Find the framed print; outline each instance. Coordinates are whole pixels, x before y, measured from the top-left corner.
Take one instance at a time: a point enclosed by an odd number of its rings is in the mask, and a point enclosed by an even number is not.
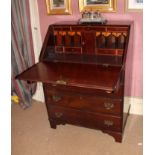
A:
[[[47,13],[50,15],[61,15],[65,14],[63,15],[68,15],[72,13],[71,10],[71,0],[46,0],[47,9]]]
[[[128,10],[129,12],[132,11],[130,12],[135,11],[142,11],[143,9],[143,0],[126,0],[125,5],[127,6],[125,7],[127,12]]]
[[[93,11],[108,12],[116,12],[116,0],[79,0],[79,8],[80,12],[87,11]]]

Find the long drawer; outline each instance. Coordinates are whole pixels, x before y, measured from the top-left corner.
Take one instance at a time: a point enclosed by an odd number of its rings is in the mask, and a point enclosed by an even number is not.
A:
[[[95,95],[93,96],[89,94],[79,93],[68,91],[62,91],[55,89],[46,89],[45,91],[46,97],[46,101],[48,104],[62,106],[70,108],[78,109],[83,111],[87,111],[103,113],[112,114],[121,115],[121,111],[122,101],[121,99],[117,99],[103,98],[105,97]]]
[[[124,90],[123,85],[120,85],[118,90],[115,92],[110,92],[91,88],[73,87],[75,86],[61,85],[62,86],[58,85],[55,85],[51,84],[43,83],[44,89],[45,92],[50,91],[52,92],[54,89],[54,91],[58,91],[64,93],[64,92],[68,92],[68,91],[73,93],[88,94],[91,96],[95,96],[96,95],[101,96],[107,98],[116,99],[120,99],[118,100],[122,99]]]
[[[122,130],[121,126],[122,122],[121,123],[121,118],[116,116],[106,115],[96,113],[88,112],[83,112],[79,110],[76,110],[68,108],[64,108],[60,106],[52,106],[48,109],[50,118],[71,124],[75,125],[84,126],[92,128],[107,130],[120,131]]]

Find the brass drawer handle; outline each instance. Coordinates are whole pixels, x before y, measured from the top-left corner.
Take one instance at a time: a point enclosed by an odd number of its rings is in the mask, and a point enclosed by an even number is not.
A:
[[[56,80],[56,84],[66,85],[67,83],[67,79],[61,75],[60,76],[58,80]]]
[[[66,85],[68,83],[64,80],[58,80],[57,79],[56,84]]]
[[[62,98],[62,97],[57,95],[53,95],[52,98],[53,101],[56,102],[60,101]]]
[[[107,110],[113,109],[114,108],[114,104],[109,102],[105,102],[104,105],[104,106],[106,109]]]
[[[63,113],[59,112],[55,112],[55,116],[58,118],[62,117],[63,115]]]
[[[113,121],[108,120],[104,120],[104,125],[109,126],[107,127],[112,126],[113,126],[114,122],[113,124]]]
[[[111,93],[113,92],[111,91],[106,91],[106,93],[110,94]]]

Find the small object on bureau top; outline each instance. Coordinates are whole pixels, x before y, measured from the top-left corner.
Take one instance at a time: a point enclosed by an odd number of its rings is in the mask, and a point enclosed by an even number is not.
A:
[[[107,22],[107,20],[102,17],[100,12],[98,11],[85,11],[82,13],[82,17],[79,21],[79,24],[91,24],[89,23],[94,24],[92,23],[97,24],[106,24]]]

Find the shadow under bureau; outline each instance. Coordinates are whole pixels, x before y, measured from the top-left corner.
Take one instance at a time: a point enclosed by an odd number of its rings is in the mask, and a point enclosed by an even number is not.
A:
[[[88,25],[81,25],[74,22],[65,22],[54,24],[49,26],[43,45],[40,56],[39,62],[15,77],[20,80],[25,80],[31,82],[42,82],[45,96],[45,100],[50,124],[52,128],[56,128],[57,125],[66,123],[100,130],[114,137],[116,141],[121,142],[123,133],[130,107],[124,103],[125,73],[125,67],[127,52],[130,28],[130,24],[118,22],[109,22],[105,25],[90,24]]]

